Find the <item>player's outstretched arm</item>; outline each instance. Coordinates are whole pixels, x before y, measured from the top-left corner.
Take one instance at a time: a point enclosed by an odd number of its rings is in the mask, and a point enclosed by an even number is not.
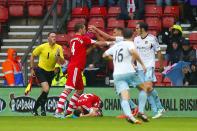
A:
[[[117,40],[116,39],[115,37],[108,34],[104,32],[96,27],[92,25],[91,25],[87,28],[91,31],[92,30],[99,34],[108,40],[113,41]]]

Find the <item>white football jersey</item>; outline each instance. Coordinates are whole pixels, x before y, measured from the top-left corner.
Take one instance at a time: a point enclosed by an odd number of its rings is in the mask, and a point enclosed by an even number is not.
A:
[[[124,74],[131,73],[135,72],[135,70],[132,64],[132,57],[130,53],[131,48],[132,49],[135,49],[134,43],[131,41],[121,41],[119,42],[118,42],[113,46],[106,51],[105,52],[106,55],[110,55],[113,56],[113,60],[114,70],[113,74],[115,75],[120,74]]]
[[[143,39],[140,37],[142,36],[138,36],[134,38],[134,44],[137,50],[139,55],[143,62],[147,69],[148,66],[149,67],[155,67],[155,52],[159,51],[160,49],[160,47],[158,41],[156,37],[150,34],[149,34]],[[142,70],[142,68],[141,64],[137,63],[137,66],[139,70]]]

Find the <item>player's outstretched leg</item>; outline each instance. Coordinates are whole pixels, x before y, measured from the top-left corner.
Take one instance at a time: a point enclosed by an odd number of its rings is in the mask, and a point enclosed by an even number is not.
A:
[[[55,115],[53,115],[57,118],[61,118],[65,117],[65,115],[63,111],[64,107],[64,104],[66,100],[68,95],[71,93],[72,89],[65,89],[61,94],[59,98],[58,105],[57,103],[57,108],[55,112]]]
[[[148,122],[149,121],[147,116],[144,114],[144,110],[147,99],[147,93],[143,90],[141,90],[139,94],[139,110],[138,117],[144,121],[144,122]]]
[[[131,111],[128,100],[124,100],[124,98],[121,102],[121,106],[125,115],[127,116],[126,120],[131,123],[136,124],[141,124],[141,122],[134,117],[131,113]]]
[[[69,115],[73,113],[74,109],[76,109],[76,103],[78,100],[80,96],[80,94],[78,94],[77,92],[73,94],[70,100],[68,107],[66,111],[66,115]]]
[[[152,92],[151,90],[150,93],[150,94],[153,98],[156,105],[158,111],[157,112],[157,113],[151,118],[156,119],[162,116],[165,111],[165,110],[162,105],[160,101],[160,99],[158,95],[158,92],[153,88]]]

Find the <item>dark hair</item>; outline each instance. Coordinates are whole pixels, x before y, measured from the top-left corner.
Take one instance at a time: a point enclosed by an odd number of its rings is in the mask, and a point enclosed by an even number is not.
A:
[[[56,35],[56,32],[52,31],[50,32],[49,32],[47,36],[48,36],[49,38],[50,34],[55,33]]]
[[[85,25],[82,23],[76,23],[74,27],[74,32],[78,32],[79,30],[84,28]]]
[[[115,29],[121,32],[122,34],[123,32],[123,28],[121,27],[116,27],[113,29]]]
[[[80,111],[82,110],[77,109],[75,110],[74,110],[73,114],[78,117],[79,117],[82,112]]]
[[[136,24],[138,24],[141,29],[143,28],[146,32],[148,29],[148,24],[144,22],[139,22]]]
[[[131,29],[129,28],[124,28],[123,33],[123,37],[126,39],[128,39],[132,37],[133,33]]]

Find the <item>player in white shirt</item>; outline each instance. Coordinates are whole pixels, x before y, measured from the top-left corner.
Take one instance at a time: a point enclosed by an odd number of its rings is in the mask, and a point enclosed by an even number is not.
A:
[[[110,35],[106,33],[92,25],[90,27],[89,25],[89,30],[95,32],[93,33],[97,33],[107,40],[109,41],[105,43],[105,45],[108,45],[113,46],[113,45],[118,43],[124,40],[123,33],[123,28],[117,27],[113,29],[113,35]],[[140,110],[141,113],[138,114],[139,108],[138,110],[138,106],[131,100],[133,99],[130,99],[129,102],[132,112],[133,115],[137,115],[137,113],[139,117],[144,121],[148,121],[148,120],[144,114],[144,108],[143,106],[139,106],[141,107]],[[127,116],[123,115],[119,115],[119,116],[116,117],[118,118],[124,118]],[[142,94],[144,93],[139,93],[139,97]],[[110,57],[108,58],[112,60],[112,57]],[[108,42],[110,41],[114,41],[112,42]],[[141,101],[138,102],[141,103]]]
[[[121,101],[121,106],[125,115],[127,116],[129,122],[138,124],[142,123],[136,119],[135,118],[131,113],[131,109],[129,103],[130,96],[129,95],[129,85],[131,85],[135,87],[138,86],[141,90],[141,95],[139,95],[139,102],[140,100],[139,107],[145,108],[145,102],[146,104],[147,95],[145,91],[144,91],[146,88],[140,79],[138,75],[137,75],[132,63],[132,59],[136,60],[141,64],[144,71],[146,73],[146,69],[138,54],[132,41],[131,42],[132,32],[130,29],[124,29],[123,33],[124,39],[123,41],[118,42],[106,51],[103,55],[103,57],[113,57],[114,70],[113,75],[116,92],[120,95]],[[143,114],[142,120],[147,122],[148,118]]]
[[[134,43],[139,54],[147,69],[147,71],[144,75],[142,66],[138,63],[137,62],[137,67],[138,73],[141,79],[148,88],[148,100],[151,105],[152,110],[154,114],[153,119],[155,118],[159,118],[165,110],[161,104],[157,91],[153,88],[153,82],[155,82],[156,81],[155,72],[154,73],[155,67],[155,53],[157,53],[159,61],[160,61],[160,67],[162,70],[163,66],[162,55],[158,41],[156,37],[152,35],[147,33],[148,26],[147,24],[143,22],[139,22],[136,26],[136,32],[140,35],[134,38]]]

